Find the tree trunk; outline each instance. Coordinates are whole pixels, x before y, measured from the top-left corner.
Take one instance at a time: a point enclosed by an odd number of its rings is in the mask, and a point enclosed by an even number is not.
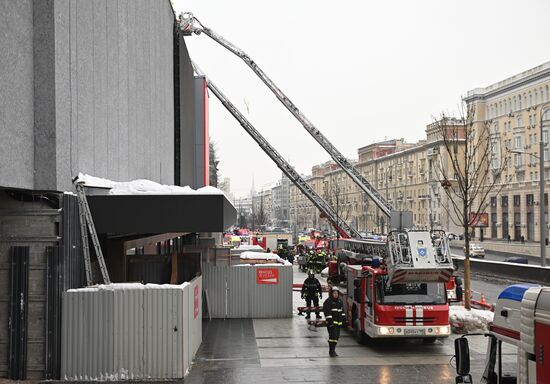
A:
[[[464,222],[465,223],[463,233],[464,231],[465,248],[464,252],[465,256],[464,265],[464,303],[467,310],[471,310],[471,279],[469,247],[470,242],[469,235],[468,219],[465,219]]]

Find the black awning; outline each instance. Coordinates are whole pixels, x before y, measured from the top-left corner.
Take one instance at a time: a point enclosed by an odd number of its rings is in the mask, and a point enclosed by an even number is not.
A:
[[[89,195],[87,197],[97,233],[127,233],[144,234],[174,232],[222,232],[236,222],[236,210],[224,195]]]

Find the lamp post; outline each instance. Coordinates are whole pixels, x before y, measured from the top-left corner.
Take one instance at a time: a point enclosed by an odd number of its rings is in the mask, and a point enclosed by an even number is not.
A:
[[[550,108],[550,103],[547,102],[540,107],[540,132],[539,155],[540,157],[539,162],[540,186],[539,184],[540,200],[539,208],[540,210],[540,248],[541,266],[546,267],[546,239],[547,233],[546,224],[546,220],[544,212],[545,204],[544,202],[545,190],[544,157],[544,146],[545,146],[543,134],[543,120],[545,112]]]

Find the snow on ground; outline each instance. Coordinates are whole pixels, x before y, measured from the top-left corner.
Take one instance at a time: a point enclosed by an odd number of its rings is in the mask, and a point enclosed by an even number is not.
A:
[[[463,306],[449,306],[449,319],[451,326],[461,332],[484,331],[488,330],[489,323],[493,321],[494,313],[488,310],[471,309],[470,311],[466,310]]]
[[[169,195],[173,194],[182,195],[224,195],[223,191],[211,186],[206,186],[195,190],[188,186],[180,187],[182,186],[166,185],[160,184],[150,180],[141,179],[125,182],[117,182],[107,179],[100,178],[85,174],[79,173],[78,180],[84,183],[86,187],[109,188],[109,195]]]

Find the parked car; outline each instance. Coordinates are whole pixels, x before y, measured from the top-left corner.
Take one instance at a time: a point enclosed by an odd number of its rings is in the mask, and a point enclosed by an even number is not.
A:
[[[447,235],[449,240],[463,240],[464,238],[465,237],[461,234],[448,233]]]
[[[471,257],[475,257],[484,258],[485,256],[485,252],[484,248],[480,244],[474,243],[470,243],[469,248],[469,253]],[[466,249],[464,246],[464,251],[465,253]]]

